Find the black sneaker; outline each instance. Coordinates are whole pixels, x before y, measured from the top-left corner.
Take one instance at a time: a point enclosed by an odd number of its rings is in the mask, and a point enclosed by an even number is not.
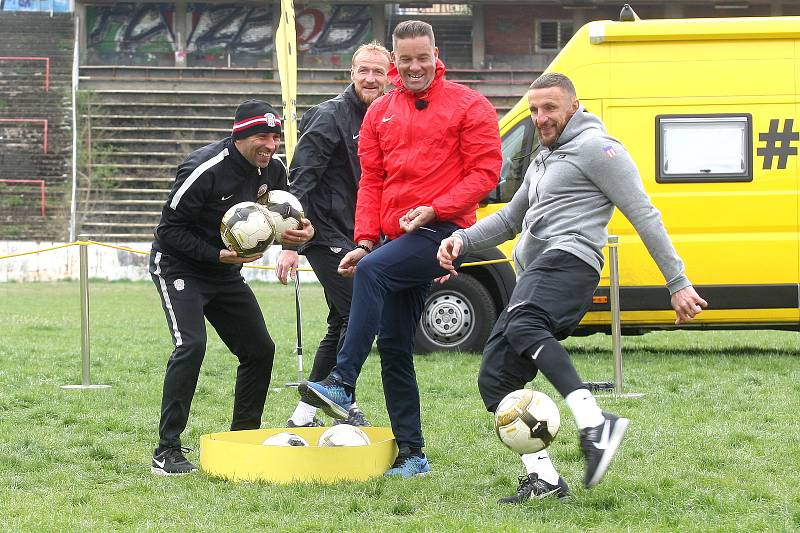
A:
[[[580,433],[580,447],[584,455],[586,462],[584,485],[587,489],[593,487],[601,481],[609,467],[621,443],[630,422],[628,418],[621,418],[609,413],[603,412],[606,421],[597,426],[583,429]]]
[[[192,452],[190,449],[178,446],[165,448],[159,454],[159,447],[154,450],[151,466],[151,472],[156,475],[160,475],[165,476],[187,474],[197,470],[196,466],[185,458],[184,453]]]
[[[367,427],[372,425],[366,420],[363,412],[360,409],[360,408],[354,405],[349,410],[347,419],[345,420],[334,419],[333,425],[344,424],[348,424],[354,426],[358,426]]]
[[[304,424],[296,424],[291,418],[287,422],[286,427],[290,428],[305,427],[324,427],[324,422],[320,419],[314,416],[311,422]]]
[[[561,501],[565,501],[569,499],[569,489],[565,480],[560,476],[556,485],[551,484],[539,478],[536,473],[532,473],[525,476],[519,476],[519,485],[515,495],[500,499],[497,503],[504,504],[519,504],[531,499],[543,499],[552,496],[556,497]]]

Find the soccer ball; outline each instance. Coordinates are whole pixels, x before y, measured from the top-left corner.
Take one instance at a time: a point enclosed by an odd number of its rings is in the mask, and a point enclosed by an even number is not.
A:
[[[535,453],[547,447],[555,437],[560,427],[560,414],[557,406],[549,396],[541,392],[528,389],[521,389],[508,394],[499,404],[495,414],[495,430],[501,442],[513,451],[519,454]]]
[[[269,437],[262,442],[262,445],[273,446],[309,446],[309,443],[303,438],[295,433],[285,432],[280,432]]]
[[[223,216],[220,226],[221,237],[226,247],[235,252],[241,257],[249,257],[262,254],[273,241],[275,237],[276,231],[272,218],[255,202],[243,202],[233,205]]]
[[[275,229],[275,243],[282,243],[281,236],[284,231],[299,229],[302,225],[300,219],[304,217],[303,209],[301,204],[297,198],[289,192],[281,190],[271,190],[266,196],[266,208],[270,213]]]
[[[347,424],[337,424],[326,430],[320,437],[318,443],[319,447],[359,446],[370,445],[370,440],[366,433],[358,427]]]

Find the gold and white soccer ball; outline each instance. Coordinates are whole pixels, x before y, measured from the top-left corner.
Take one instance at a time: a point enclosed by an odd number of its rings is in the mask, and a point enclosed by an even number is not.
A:
[[[304,216],[303,208],[299,200],[289,192],[281,190],[272,190],[266,195],[266,200],[262,199],[260,200],[270,214],[270,217],[275,228],[275,243],[282,243],[282,235],[284,231],[300,229],[302,225],[301,220]]]
[[[549,446],[555,437],[560,427],[560,414],[557,406],[551,398],[544,393],[528,389],[521,389],[508,394],[500,403],[495,413],[495,430],[501,442],[513,451],[519,454],[535,453]]]
[[[320,437],[318,443],[319,447],[359,446],[363,446],[371,444],[368,435],[363,430],[358,427],[347,424],[337,424],[326,430]]]
[[[242,202],[234,205],[223,215],[220,226],[220,231],[223,242],[227,248],[235,252],[241,257],[250,257],[261,254],[273,243],[276,233],[276,228],[271,216],[255,202]]]
[[[288,432],[280,432],[269,437],[262,442],[262,445],[273,446],[309,446],[309,443],[302,437],[294,433]]]

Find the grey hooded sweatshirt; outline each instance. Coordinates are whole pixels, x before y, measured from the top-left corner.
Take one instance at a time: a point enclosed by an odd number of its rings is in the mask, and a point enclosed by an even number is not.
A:
[[[513,238],[521,228],[521,236],[514,249],[513,257],[517,272],[521,272],[539,256],[550,250],[563,250],[576,256],[601,273],[604,261],[602,250],[607,241],[607,226],[616,205],[633,225],[664,277],[670,294],[691,285],[684,273],[684,264],[676,252],[665,229],[659,212],[652,204],[644,189],[636,165],[621,143],[607,134],[601,121],[580,105],[553,146],[541,149],[528,169],[521,187],[504,208],[470,227],[454,232],[463,242],[462,254],[492,247]]]

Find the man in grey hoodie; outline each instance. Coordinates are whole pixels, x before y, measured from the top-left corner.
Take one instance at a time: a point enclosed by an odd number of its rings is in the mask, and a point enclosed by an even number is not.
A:
[[[588,309],[604,263],[602,249],[607,240],[607,226],[616,206],[630,220],[665,278],[678,323],[688,322],[708,304],[697,294],[684,273],[684,267],[667,234],[660,215],[645,192],[635,164],[621,143],[607,134],[601,121],[581,107],[571,80],[561,73],[546,73],[533,82],[526,97],[542,148],[528,169],[522,185],[507,206],[469,228],[459,230],[442,242],[437,256],[442,267],[456,275],[454,260],[462,254],[495,246],[522,233],[512,255],[519,279],[508,305],[500,315],[485,348],[477,385],[488,411],[494,412],[506,394],[524,387],[540,370],[566,401],[580,431],[580,443],[586,462],[584,485],[590,489],[602,480],[624,436],[630,420],[602,411],[579,376],[565,349],[558,343],[572,333]],[[521,477],[516,495],[501,499],[499,503],[516,503],[547,496],[568,497],[569,488],[552,463],[546,450],[520,456],[529,475]]]

